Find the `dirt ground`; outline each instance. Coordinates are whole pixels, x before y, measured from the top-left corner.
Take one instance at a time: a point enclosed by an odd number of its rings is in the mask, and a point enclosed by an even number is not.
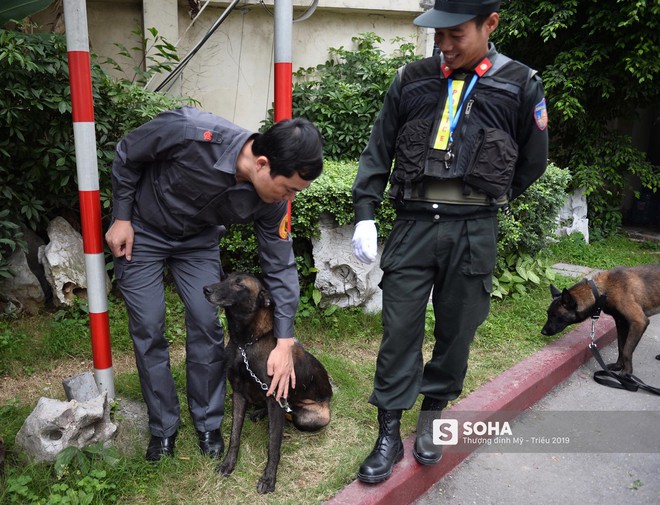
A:
[[[61,382],[70,377],[93,370],[93,363],[91,359],[82,361],[78,360],[72,360],[60,361],[48,370],[36,372],[32,374],[14,377],[0,377],[0,406],[14,398],[19,398],[24,403],[32,401],[36,404],[40,397],[44,397],[62,400],[66,400],[65,393]],[[136,367],[134,357],[131,352],[112,356],[113,372],[115,376],[121,373],[135,371]],[[172,348],[171,353],[172,364],[182,362],[185,358],[183,348]]]
[[[93,365],[92,361],[69,360],[60,362],[49,370],[36,372],[32,374],[15,377],[0,377],[0,405],[16,397],[20,398],[21,402],[37,401],[40,397],[44,397],[62,400],[67,400],[61,382],[70,377],[93,370]],[[113,370],[115,374],[136,367],[131,355],[118,356],[113,358]]]

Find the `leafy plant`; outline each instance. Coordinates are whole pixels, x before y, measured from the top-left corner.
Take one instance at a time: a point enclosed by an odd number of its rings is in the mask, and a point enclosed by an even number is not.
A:
[[[54,474],[54,482],[45,491],[40,483],[27,474],[7,477],[6,497],[9,503],[31,504],[102,505],[108,503],[117,503],[119,496],[118,487],[105,469],[117,465],[120,461],[120,454],[116,448],[105,448],[102,441],[84,448],[68,447],[58,454],[53,466]],[[47,496],[41,496],[44,492]]]
[[[351,188],[357,172],[357,161],[329,161],[324,163],[324,170],[321,176],[307,189],[297,196],[292,205],[292,227],[295,237],[313,238],[318,236],[318,223],[322,213],[327,213],[340,225],[351,224],[355,220],[351,194]],[[396,213],[387,198],[376,211],[376,219],[381,237],[388,237]]]
[[[220,243],[221,259],[225,272],[240,271],[258,274],[259,272],[258,247],[255,233],[252,225],[233,225],[228,227],[227,234],[221,238]]]
[[[352,38],[355,50],[342,47],[329,49],[330,58],[323,64],[313,67],[299,69],[294,74],[294,83],[292,93],[292,115],[305,117],[315,123],[324,138],[324,157],[331,160],[344,160],[357,159],[367,142],[373,124],[382,106],[384,97],[398,67],[420,57],[414,53],[415,44],[400,38],[393,40],[400,44],[396,51],[388,56],[377,46],[385,40],[373,32],[366,32]],[[266,127],[272,124],[272,110],[264,123]]]
[[[502,210],[499,216],[498,254],[500,258],[521,253],[534,256],[546,246],[548,237],[552,237],[557,226],[556,218],[567,196],[566,191],[570,184],[571,176],[569,170],[561,169],[551,162],[544,174],[521,195],[511,203],[509,207]]]
[[[120,455],[117,449],[113,447],[105,447],[102,441],[82,448],[72,446],[68,447],[61,451],[57,456],[54,465],[54,470],[58,480],[69,474],[77,472],[86,475],[91,472],[96,464],[101,464],[116,465],[119,461]]]
[[[5,85],[0,89],[0,179],[4,182],[0,194],[0,271],[2,276],[7,276],[6,259],[11,249],[21,245],[19,229],[22,224],[26,225],[43,235],[47,222],[58,215],[79,214],[77,178],[71,109],[71,97],[66,43],[64,36],[52,34],[28,34],[18,31],[0,30],[0,71]],[[110,208],[110,169],[116,143],[126,132],[135,128],[163,110],[177,107],[190,101],[151,92],[125,81],[113,79],[105,71],[95,56],[91,55],[92,90],[94,102],[100,190],[104,208]],[[159,37],[155,45],[166,45]],[[106,212],[104,219],[106,225],[110,216]],[[147,69],[142,76],[148,75],[153,69]]]
[[[4,0],[1,13],[0,11],[0,27],[11,20],[20,21],[28,16],[30,16],[48,7],[54,0],[33,0],[29,1],[23,0]]]
[[[8,259],[15,250],[22,249],[26,247],[25,243],[22,239],[23,233],[20,227],[17,223],[12,221],[9,217],[9,209],[4,209],[0,211],[0,278],[11,278],[13,275],[9,268],[9,264]],[[2,192],[9,192],[8,188],[3,188]]]
[[[32,481],[32,477],[25,475],[20,475],[16,477],[7,479],[7,492],[9,503],[17,504],[32,503],[39,503],[39,497],[30,489],[29,485]]]
[[[529,286],[537,286],[542,283],[542,279],[546,281],[554,281],[555,277],[551,262],[542,256],[533,257],[527,254],[509,254],[504,258],[500,258],[498,264],[499,270],[493,277],[493,291],[491,296],[498,298],[503,298],[510,295],[515,297],[527,294]]]
[[[513,0],[502,5],[500,28],[492,36],[501,51],[541,71],[547,96],[551,133],[551,157],[558,164],[569,168],[573,176],[571,188],[585,187],[589,205],[590,231],[593,237],[606,236],[615,232],[621,224],[620,206],[623,190],[631,176],[639,178],[643,187],[656,191],[660,188],[658,170],[633,143],[631,137],[623,133],[620,127],[626,121],[635,119],[639,111],[658,103],[660,92],[657,82],[660,75],[660,40],[657,35],[660,25],[660,6],[659,2],[605,0],[600,2],[585,0],[562,1],[556,0]],[[575,37],[574,33],[582,33],[584,37]]]
[[[125,75],[124,81],[144,87],[156,75],[165,72],[170,72],[174,67],[175,62],[179,62],[176,46],[160,35],[157,29],[152,27],[147,29],[152,37],[145,36],[140,26],[131,32],[140,41],[138,45],[128,49],[121,43],[114,44],[119,50],[118,54],[129,60],[133,59],[134,55],[144,55],[140,63],[131,67],[132,76],[119,64],[114,59],[108,58],[103,61],[103,65],[109,65]]]

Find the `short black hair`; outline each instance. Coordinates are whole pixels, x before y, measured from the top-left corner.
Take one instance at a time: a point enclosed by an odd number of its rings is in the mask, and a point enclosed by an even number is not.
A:
[[[252,151],[255,156],[265,156],[269,161],[272,177],[282,175],[288,178],[297,172],[302,179],[309,181],[316,179],[321,173],[323,168],[323,143],[321,135],[316,126],[307,119],[300,117],[277,122],[265,132],[256,136],[252,145]]]
[[[492,13],[492,12],[488,14],[478,15],[472,20],[476,23],[475,24],[477,29],[480,29],[488,18]],[[492,11],[495,12],[497,11]]]

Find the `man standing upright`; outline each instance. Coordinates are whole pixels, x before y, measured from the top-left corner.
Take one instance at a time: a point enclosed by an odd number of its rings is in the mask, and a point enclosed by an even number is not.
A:
[[[499,24],[499,0],[436,0],[434,8],[415,18],[414,24],[435,29],[435,41],[441,54],[402,66],[393,80],[360,161],[353,192],[356,223],[353,241],[354,255],[365,264],[376,260],[377,232],[374,219],[376,206],[381,202],[388,181],[397,216],[381,258],[383,302],[382,320],[384,333],[378,355],[373,391],[368,401],[378,408],[379,433],[374,448],[360,467],[357,476],[362,482],[377,483],[387,479],[404,452],[399,429],[402,411],[412,408],[420,392],[423,396],[413,454],[419,464],[435,464],[441,459],[441,447],[433,444],[432,423],[451,400],[460,395],[467,370],[469,348],[478,327],[488,316],[497,248],[497,212],[543,174],[547,165],[548,144],[546,103],[540,77],[532,69],[497,52],[489,37]],[[431,293],[435,319],[435,345],[429,362],[423,363],[422,348],[426,307]]]

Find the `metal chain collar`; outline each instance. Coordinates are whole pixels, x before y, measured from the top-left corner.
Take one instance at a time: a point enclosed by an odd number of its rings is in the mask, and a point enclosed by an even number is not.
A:
[[[250,375],[260,387],[264,391],[268,391],[269,387],[266,383],[262,382],[257,376],[250,368],[249,363],[246,352],[243,348],[239,346],[238,349],[240,350],[246,369]],[[292,412],[287,400],[285,397],[282,397],[277,401],[281,408],[285,410],[285,412],[290,413]]]

